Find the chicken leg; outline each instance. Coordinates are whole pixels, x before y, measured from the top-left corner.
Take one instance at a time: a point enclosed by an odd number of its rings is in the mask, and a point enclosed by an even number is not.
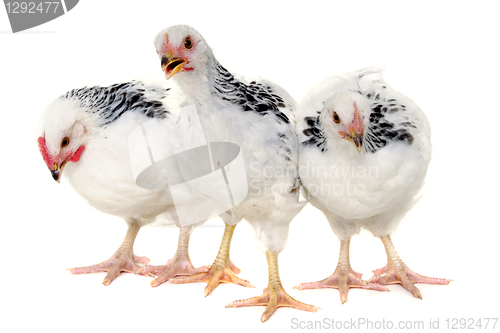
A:
[[[330,277],[320,281],[300,284],[293,289],[303,290],[307,289],[330,288],[335,288],[339,290],[341,301],[343,305],[347,300],[347,295],[350,288],[357,288],[384,291],[389,291],[389,289],[377,283],[368,283],[361,279],[362,274],[354,271],[351,267],[349,257],[349,252],[350,240],[343,240],[341,243],[339,259],[336,269]]]
[[[149,258],[137,256],[133,254],[133,244],[140,228],[140,227],[134,220],[130,225],[125,237],[121,245],[115,253],[114,255],[107,260],[95,265],[91,266],[73,268],[67,269],[73,274],[85,274],[101,272],[108,272],[102,283],[106,286],[110,285],[113,280],[121,274],[121,272],[126,272],[149,276],[153,276],[153,273],[142,273],[142,267],[137,263],[146,264],[150,262]]]
[[[166,265],[155,266],[149,265],[143,267],[142,274],[147,274],[152,273],[158,277],[151,282],[152,287],[157,287],[175,276],[186,275],[190,275],[198,273],[207,272],[209,267],[203,266],[199,268],[194,268],[191,262],[188,249],[190,236],[193,230],[192,226],[187,227],[182,227],[180,230],[177,250],[173,258],[168,260]]]
[[[175,284],[191,283],[196,282],[208,282],[204,292],[205,297],[209,295],[217,288],[220,283],[231,283],[241,285],[247,287],[255,287],[249,281],[241,279],[235,275],[241,271],[229,259],[229,252],[231,239],[236,225],[227,225],[226,223],[224,234],[218,254],[214,262],[207,272],[198,273],[190,276],[173,278],[170,281]]]
[[[398,255],[389,235],[380,238],[384,244],[387,255],[388,263],[385,267],[373,271],[374,275],[368,282],[371,283],[379,283],[384,285],[391,284],[400,284],[417,298],[422,298],[420,291],[415,285],[415,283],[437,284],[444,285],[448,285],[452,280],[440,278],[433,278],[420,275],[414,272],[408,268]]]
[[[251,306],[266,306],[266,309],[261,317],[261,321],[263,322],[267,321],[276,310],[280,307],[290,307],[301,310],[312,312],[317,312],[318,307],[303,303],[296,300],[287,294],[282,285],[279,275],[277,253],[269,250],[266,254],[269,270],[269,278],[268,287],[264,289],[262,296],[253,297],[245,300],[238,300],[226,305],[226,308],[233,308]]]

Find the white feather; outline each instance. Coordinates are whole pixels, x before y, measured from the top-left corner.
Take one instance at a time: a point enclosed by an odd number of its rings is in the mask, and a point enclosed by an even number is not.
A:
[[[74,150],[80,145],[84,144],[85,148],[78,163],[68,162],[65,167],[63,173],[77,192],[85,198],[90,205],[105,213],[120,217],[129,223],[135,221],[141,226],[152,222],[161,214],[166,215],[160,219],[162,223],[175,223],[179,225],[171,196],[167,187],[156,189],[148,189],[137,185],[131,162],[129,139],[131,133],[145,123],[153,119],[140,112],[126,111],[122,116],[107,126],[102,126],[98,113],[87,112],[87,108],[81,106],[76,99],[68,98],[58,98],[44,112],[40,122],[39,135],[45,138],[48,153],[55,156],[61,152],[61,139],[66,136],[71,137],[71,144],[66,149]],[[178,115],[180,101],[185,98],[182,94],[164,83],[148,82],[143,87],[145,97],[149,100],[161,101],[170,114],[165,119],[157,119],[166,129],[173,128]],[[165,99],[158,91],[164,88],[171,88]],[[168,150],[168,141],[161,143]]]
[[[376,236],[384,236],[393,232],[402,218],[413,205],[424,181],[431,154],[430,127],[424,113],[407,97],[392,89],[384,81],[379,69],[369,69],[335,76],[325,81],[310,91],[299,106],[297,132],[301,143],[299,165],[301,181],[312,204],[325,213],[335,234],[342,240],[348,240],[363,227],[369,230]],[[384,147],[373,153],[364,148],[360,154],[352,143],[340,137],[336,128],[331,114],[324,109],[324,103],[336,94],[354,90],[355,99],[365,99],[367,102],[357,101],[360,117],[364,117],[365,131],[371,111],[369,107],[365,110],[358,104],[373,102],[365,97],[367,92],[374,92],[382,100],[394,99],[405,106],[406,110],[392,113],[386,113],[386,119],[394,123],[411,121],[416,128],[409,128],[414,142],[410,145],[400,141],[393,141]],[[323,153],[317,146],[303,143],[309,138],[304,132],[308,127],[305,117],[316,117],[321,109],[320,117],[327,143]],[[341,106],[337,111],[341,119],[346,116]]]
[[[274,114],[263,115],[252,111],[245,112],[240,105],[227,101],[224,95],[218,97],[212,90],[218,75],[219,65],[204,38],[193,28],[186,26],[174,26],[160,32],[155,41],[155,46],[161,59],[166,37],[169,44],[177,50],[182,50],[185,40],[188,35],[195,46],[183,55],[189,59],[188,66],[194,70],[177,73],[173,78],[178,83],[186,97],[185,104],[197,107],[207,141],[230,142],[237,144],[241,149],[246,169],[249,193],[245,200],[236,206],[232,211],[220,215],[226,224],[236,224],[243,218],[250,222],[255,229],[259,246],[263,251],[272,250],[280,253],[286,243],[289,224],[305,203],[298,203],[298,142],[295,133],[295,102],[283,89],[268,81],[260,80],[256,82],[269,87],[273,92],[284,100],[285,107],[279,109],[290,119],[290,123],[278,122]],[[282,154],[282,148],[287,148],[290,152],[287,160]],[[238,76],[238,81],[248,84],[251,80]],[[280,139],[280,132],[285,136]]]

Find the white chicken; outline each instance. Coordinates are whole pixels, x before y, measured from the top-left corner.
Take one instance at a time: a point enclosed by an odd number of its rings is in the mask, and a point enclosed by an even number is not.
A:
[[[161,85],[147,84],[138,81],[124,83],[103,87],[97,86],[71,90],[53,102],[45,111],[40,121],[38,144],[42,156],[54,179],[59,182],[63,171],[76,191],[86,199],[90,205],[103,212],[123,218],[129,227],[124,241],[112,257],[97,265],[69,269],[74,274],[108,272],[102,283],[108,286],[122,271],[151,276],[166,269],[171,276],[192,274],[207,271],[205,267],[196,269],[192,266],[187,249],[193,225],[182,228],[180,232],[178,251],[172,260],[165,266],[139,266],[149,262],[149,258],[133,255],[134,241],[140,228],[145,225],[152,222],[161,214],[169,214],[178,225],[172,199],[167,189],[149,189],[138,186],[133,173],[128,142],[130,133],[141,125],[152,119],[160,121],[168,128],[177,118],[175,114],[182,95],[174,93]]]
[[[243,219],[247,220],[255,229],[259,246],[266,254],[269,267],[269,284],[261,296],[229,303],[226,307],[237,307],[259,305],[268,306],[260,319],[266,322],[279,306],[287,306],[309,311],[317,311],[316,307],[296,301],[283,290],[278,273],[277,257],[286,244],[289,224],[302,208],[304,204],[298,202],[298,142],[294,131],[295,119],[293,112],[296,103],[281,87],[266,81],[251,81],[237,78],[223,67],[216,59],[205,39],[193,28],[183,25],[176,25],[159,32],[155,40],[155,45],[166,79],[174,78],[186,97],[185,105],[193,105],[197,108],[202,126],[208,142],[229,142],[237,144],[241,149],[246,170],[249,192],[245,200],[232,209],[220,215],[226,225],[225,231],[219,253],[209,271],[191,276],[172,279],[172,283],[208,282],[204,292],[206,297],[222,282],[232,282],[247,286],[252,286],[249,282],[238,278],[229,260],[229,245],[236,224]]]
[[[296,126],[300,144],[300,159],[299,163],[300,177],[311,203],[325,214],[334,232],[341,242],[339,262],[333,275],[321,281],[301,284],[296,289],[335,288],[339,289],[342,304],[346,301],[349,288],[359,288],[379,290],[389,290],[382,285],[399,283],[416,297],[422,298],[414,283],[448,284],[449,280],[422,276],[410,270],[398,256],[390,237],[403,217],[415,203],[417,195],[422,187],[431,157],[430,126],[424,113],[411,99],[392,89],[385,83],[379,69],[368,69],[332,77],[311,90],[300,104],[298,115],[300,120]],[[351,268],[349,260],[349,245],[352,236],[359,232],[361,228],[365,228],[381,239],[386,249],[388,264],[383,268],[374,271],[375,276],[367,282],[361,279],[361,275]]]

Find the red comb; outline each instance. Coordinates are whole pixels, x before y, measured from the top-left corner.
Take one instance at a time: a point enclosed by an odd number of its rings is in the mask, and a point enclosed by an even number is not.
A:
[[[47,149],[46,142],[44,138],[45,137],[39,137],[37,141],[38,141],[39,149],[45,162],[47,166],[47,167],[52,168],[53,164],[53,158],[48,154]]]

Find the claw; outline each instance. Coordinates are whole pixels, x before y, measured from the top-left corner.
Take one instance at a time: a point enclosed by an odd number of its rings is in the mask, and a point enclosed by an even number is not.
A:
[[[291,307],[300,310],[312,312],[317,312],[320,308],[315,306],[300,302],[289,296],[283,288],[278,274],[277,253],[267,250],[266,255],[268,261],[269,271],[269,279],[268,288],[265,288],[262,295],[243,300],[237,300],[226,305],[226,308],[232,308],[252,306],[266,306],[266,309],[261,317],[261,321],[263,322],[267,321],[276,310],[280,307]]]
[[[280,307],[291,307],[300,310],[312,312],[316,312],[320,309],[319,307],[300,302],[288,295],[282,286],[275,288],[266,288],[262,295],[243,300],[237,300],[226,305],[226,308],[233,308],[253,306],[266,306],[266,309],[261,317],[261,321],[263,322],[267,321],[276,310]]]
[[[453,280],[441,278],[435,278],[423,276],[409,269],[401,259],[397,253],[390,237],[391,236],[385,236],[380,238],[384,244],[386,251],[388,260],[388,264],[382,268],[373,271],[374,275],[368,282],[371,283],[378,283],[383,285],[394,284],[400,284],[414,296],[414,297],[422,299],[421,293],[414,283],[438,284],[443,285],[447,285]]]
[[[132,222],[130,225],[122,244],[112,257],[105,261],[92,266],[72,268],[68,269],[72,274],[86,274],[100,272],[108,272],[102,283],[106,286],[110,285],[114,279],[116,279],[122,272],[126,272],[149,276],[151,275],[147,273],[142,273],[142,267],[138,265],[139,263],[143,264],[147,264],[150,260],[146,257],[137,256],[133,254],[133,245],[140,227],[136,222]]]
[[[177,276],[190,275],[207,272],[209,267],[203,266],[198,268],[194,268],[191,262],[188,249],[190,236],[193,230],[191,226],[187,227],[183,227],[180,229],[177,249],[173,259],[169,259],[165,265],[155,266],[149,265],[144,267],[142,273],[148,273],[148,272],[157,276],[158,277],[151,282],[151,287],[157,287],[162,284]]]
[[[238,268],[230,262],[226,267],[221,266],[213,264],[206,272],[199,273],[189,276],[185,276],[173,278],[170,281],[175,284],[179,284],[199,282],[206,282],[207,284],[204,291],[204,296],[207,297],[218,287],[220,283],[230,283],[240,285],[246,287],[256,288],[253,284],[246,280],[237,277],[231,267]],[[238,273],[241,270],[237,269]]]
[[[309,289],[330,288],[334,288],[339,290],[341,302],[343,304],[349,300],[347,296],[350,288],[357,288],[381,291],[389,291],[389,289],[377,283],[370,283],[361,279],[362,275],[361,273],[356,272],[351,268],[349,258],[349,250],[350,240],[341,240],[341,246],[339,260],[337,267],[333,274],[329,277],[320,281],[300,284],[294,287],[294,289],[302,290]]]
[[[219,252],[212,266],[207,271],[188,276],[178,277],[170,279],[171,282],[175,284],[191,283],[196,282],[206,282],[207,286],[204,290],[204,296],[207,297],[222,283],[231,283],[241,285],[247,287],[255,287],[249,281],[241,279],[235,275],[240,272],[240,269],[233,264],[229,259],[229,250],[231,239],[236,225],[226,225],[225,228],[224,233]]]
[[[151,272],[152,276],[158,276],[150,283],[152,287],[157,287],[175,277],[195,274],[207,272],[209,268],[208,266],[202,266],[198,268],[194,268],[194,267],[189,259],[181,259],[177,260],[168,260],[167,265],[155,266],[148,265],[143,267],[143,273],[147,272]]]
[[[349,267],[338,267],[330,277],[320,281],[300,284],[294,287],[294,289],[303,290],[309,289],[330,288],[334,288],[339,290],[341,301],[343,305],[348,299],[347,295],[350,288],[358,288],[370,290],[385,291],[389,291],[389,289],[377,283],[368,282],[361,279],[362,274],[355,272]]]
[[[145,257],[141,257],[127,254],[119,249],[112,257],[105,261],[95,265],[91,266],[71,268],[67,269],[73,274],[87,274],[101,272],[108,272],[102,283],[103,285],[108,286],[123,272],[133,273],[146,276],[151,276],[151,274],[145,273],[142,272],[142,267],[137,264],[140,263],[149,262],[149,259]]]
[[[446,285],[453,280],[451,280],[440,278],[434,278],[423,276],[411,270],[400,260],[397,262],[393,262],[380,269],[373,271],[378,273],[371,278],[367,283],[377,283],[383,285],[396,284],[400,284],[414,296],[414,297],[422,299],[422,296],[419,290],[415,285],[415,283],[437,284]]]

